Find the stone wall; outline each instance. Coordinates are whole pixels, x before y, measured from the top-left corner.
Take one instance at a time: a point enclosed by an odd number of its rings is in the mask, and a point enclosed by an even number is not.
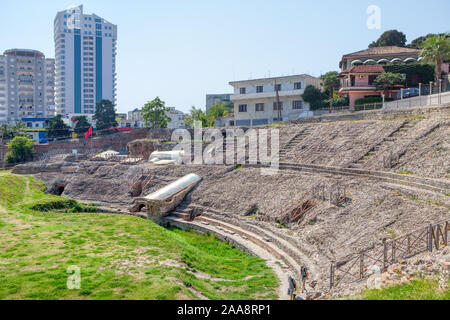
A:
[[[33,159],[38,159],[50,151],[59,150],[65,150],[70,153],[73,150],[77,149],[79,154],[82,154],[86,151],[94,149],[97,150],[105,150],[109,149],[121,152],[127,152],[127,147],[128,143],[134,140],[147,138],[149,134],[150,129],[146,128],[138,128],[128,132],[122,132],[100,137],[96,137],[93,139],[74,139],[54,142],[45,144],[35,145],[34,148]],[[6,146],[2,146],[0,152],[0,163],[2,163],[4,156],[9,150]]]
[[[148,160],[150,156],[155,149],[153,141],[146,139],[139,139],[137,140],[133,140],[132,142],[128,143],[128,154],[133,157],[142,158],[146,160]]]
[[[300,124],[305,123],[330,122],[341,121],[375,120],[385,120],[398,118],[421,117],[429,118],[432,115],[440,115],[438,114],[446,115],[450,114],[450,104],[447,105],[438,107],[439,106],[422,107],[394,110],[383,110],[385,109],[367,111],[353,112],[334,114],[329,114],[307,118],[303,118],[290,121],[290,123]]]

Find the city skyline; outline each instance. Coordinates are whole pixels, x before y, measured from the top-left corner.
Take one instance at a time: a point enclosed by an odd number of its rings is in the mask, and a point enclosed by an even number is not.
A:
[[[53,32],[53,21],[56,13],[74,5],[84,5],[85,11],[96,14],[117,25],[119,29],[117,68],[117,112],[124,112],[141,107],[157,95],[169,106],[174,106],[187,113],[192,105],[204,108],[206,93],[231,93],[230,81],[304,73],[316,76],[331,70],[338,70],[338,61],[343,54],[364,49],[383,32],[390,29],[398,29],[406,34],[408,42],[422,35],[448,31],[446,17],[450,4],[444,1],[410,5],[408,1],[389,2],[353,1],[347,5],[285,1],[281,3],[270,1],[262,3],[250,1],[243,4],[233,1],[212,4],[201,1],[186,3],[176,1],[166,2],[154,2],[114,3],[103,1],[81,1],[77,3],[66,1],[42,1],[38,3],[27,1],[20,9],[9,3],[3,4],[5,16],[0,14],[0,37],[2,41],[1,52],[13,48],[33,49],[43,52],[47,58],[54,58]],[[368,16],[366,10],[373,3],[381,8],[381,29],[370,30],[366,24]],[[425,26],[416,21],[429,21]],[[400,14],[407,7],[408,15]],[[277,47],[275,40],[282,44]],[[317,28],[317,23],[324,24]]]

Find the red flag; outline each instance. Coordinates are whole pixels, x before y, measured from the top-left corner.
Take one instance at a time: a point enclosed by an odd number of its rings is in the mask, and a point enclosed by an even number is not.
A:
[[[87,140],[89,136],[92,135],[92,126],[90,126],[89,130],[84,134],[86,135],[84,135]]]

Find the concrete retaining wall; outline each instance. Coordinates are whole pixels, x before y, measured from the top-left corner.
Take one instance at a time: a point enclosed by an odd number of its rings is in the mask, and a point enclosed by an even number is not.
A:
[[[383,110],[385,109],[367,111],[353,112],[334,114],[330,114],[307,118],[298,119],[290,121],[290,123],[300,124],[305,123],[316,123],[325,122],[346,121],[373,120],[386,120],[399,118],[422,117],[427,118],[433,115],[434,116],[444,115],[448,116],[450,113],[450,103],[442,106],[416,107],[406,109],[390,110]]]
[[[450,92],[445,92],[445,93],[416,97],[388,102],[384,104],[383,108],[389,110],[403,108],[408,108],[420,106],[430,106],[435,105],[446,104],[450,103]]]

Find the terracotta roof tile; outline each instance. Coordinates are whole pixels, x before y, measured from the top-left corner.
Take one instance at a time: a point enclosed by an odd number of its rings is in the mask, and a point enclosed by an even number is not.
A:
[[[380,65],[358,65],[344,71],[341,73],[384,73],[384,68]]]
[[[359,51],[345,55],[343,56],[346,57],[356,56],[377,55],[378,55],[401,54],[403,53],[406,54],[415,54],[419,55],[420,54],[422,50],[415,49],[402,47],[392,46],[385,46],[383,47],[375,47]]]

